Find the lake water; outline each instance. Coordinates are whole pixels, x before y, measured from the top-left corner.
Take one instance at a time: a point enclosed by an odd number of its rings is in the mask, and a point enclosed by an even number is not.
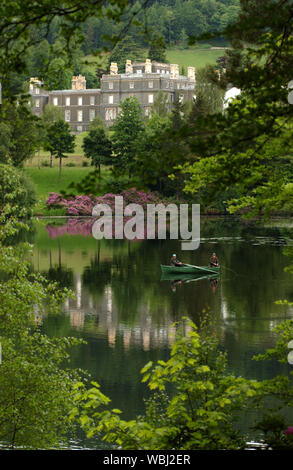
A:
[[[278,299],[293,300],[292,275],[283,270],[290,262],[284,254],[284,248],[293,242],[293,232],[289,222],[280,220],[268,227],[241,223],[233,218],[201,218],[201,244],[198,250],[181,252],[181,241],[167,240],[139,241],[115,240],[96,240],[91,235],[91,219],[46,219],[35,221],[33,233],[30,238],[34,245],[32,262],[35,269],[75,291],[76,298],[65,303],[62,314],[38,319],[44,331],[51,336],[77,336],[85,339],[88,343],[75,349],[72,356],[72,366],[88,370],[93,379],[100,383],[102,391],[112,399],[112,405],[122,410],[124,418],[132,418],[143,411],[143,397],[147,396],[146,386],[141,383],[140,369],[150,360],[167,359],[174,340],[173,322],[187,315],[197,324],[204,308],[208,311],[219,339],[221,348],[227,351],[230,372],[249,378],[269,378],[279,371],[279,365],[252,361],[253,355],[273,346],[274,342],[273,328],[281,321],[292,316],[293,309],[275,304]],[[183,262],[206,266],[213,251],[217,253],[221,266],[221,272],[218,282],[205,279],[179,283],[161,279],[160,264],[168,264],[172,253],[176,253]],[[97,445],[91,441],[81,438],[79,445],[89,447]]]

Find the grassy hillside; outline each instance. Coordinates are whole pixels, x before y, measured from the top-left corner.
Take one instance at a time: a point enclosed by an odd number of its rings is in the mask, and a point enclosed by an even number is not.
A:
[[[167,51],[167,58],[168,62],[178,64],[180,68],[183,66],[187,69],[188,66],[194,66],[196,69],[201,68],[208,64],[216,64],[216,60],[221,56],[224,55],[224,49],[201,49],[194,48],[190,49],[171,49]]]
[[[89,173],[94,168],[73,167],[75,168],[64,167],[62,171],[62,177],[61,181],[58,181],[58,177],[59,171],[57,167],[51,168],[26,168],[25,170],[26,174],[30,177],[34,184],[36,189],[37,197],[45,197],[51,192],[60,192],[60,190],[66,189],[71,182],[75,182],[79,181]]]
[[[199,48],[193,47],[194,48],[183,49],[175,48],[167,50],[167,58],[168,62],[177,64],[181,67],[183,66],[187,68],[189,66],[193,66],[196,68],[201,68],[208,64],[215,64],[217,58],[224,54],[224,49]],[[106,68],[107,64],[107,55],[105,55],[101,58],[89,55],[84,58],[87,63],[87,67],[91,72],[95,73],[95,68],[98,66]],[[145,53],[147,56],[147,49]]]
[[[62,190],[66,190],[71,182],[78,182],[88,174],[92,169],[92,167],[85,168],[83,167],[64,167],[62,171],[62,178],[60,182],[58,179],[59,171],[57,167],[50,168],[46,167],[36,168],[30,167],[26,167],[25,172],[32,181],[36,194],[38,202],[34,212],[37,214],[43,214],[47,212],[45,203],[50,192],[56,192],[58,193]],[[51,215],[61,215],[64,211],[59,209],[55,211],[57,212],[51,211]]]
[[[34,210],[34,214],[53,215],[65,215],[65,211],[61,208],[47,210],[46,201],[50,192],[60,193],[61,191],[70,190],[69,187],[70,183],[75,182],[73,183],[79,182],[89,174],[95,168],[91,166],[87,167],[76,166],[74,167],[68,167],[64,166],[62,170],[62,178],[59,182],[59,170],[56,166],[52,168],[48,167],[26,167],[24,170],[27,175],[30,179],[33,187],[36,193],[37,200],[37,204]],[[100,194],[105,194],[107,187],[107,182],[109,181],[110,173],[109,167],[102,166],[102,185],[99,191]]]

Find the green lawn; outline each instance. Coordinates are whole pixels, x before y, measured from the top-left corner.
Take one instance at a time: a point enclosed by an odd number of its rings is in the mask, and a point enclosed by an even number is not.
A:
[[[77,167],[62,167],[62,178],[59,182],[59,171],[58,167],[42,167],[38,168],[34,167],[26,167],[24,170],[26,174],[30,179],[34,188],[38,202],[35,208],[34,213],[38,215],[65,215],[64,210],[62,209],[47,209],[46,205],[46,201],[50,192],[59,193],[66,190],[70,191],[69,184],[79,182],[89,174],[94,169],[92,166],[88,167],[75,166]],[[107,187],[110,176],[111,178],[109,167],[102,166],[102,183],[98,194],[103,194],[107,191]]]
[[[60,190],[66,189],[71,182],[76,182],[80,180],[88,174],[94,168],[90,167],[85,168],[83,167],[64,167],[62,170],[62,177],[61,181],[58,181],[59,168],[55,167],[51,168],[45,167],[39,169],[30,167],[25,169],[26,174],[30,177],[36,187],[37,195],[39,197],[50,192],[60,192]]]
[[[81,166],[85,160],[90,165],[90,160],[85,157],[82,148],[83,139],[87,132],[83,132],[75,136],[75,149],[73,153],[68,155],[63,161],[64,166],[69,163]],[[48,164],[50,160],[50,156],[48,152],[41,150],[39,155],[37,154],[26,162],[26,167],[38,167],[38,166],[42,167],[42,163],[46,163]],[[53,166],[59,166],[59,160],[54,158],[53,161]]]
[[[58,167],[49,168],[47,167],[41,167],[40,169],[31,167],[26,167],[25,172],[32,181],[35,188],[38,203],[35,212],[38,213],[44,213],[45,205],[46,200],[50,192],[56,192],[58,193],[62,190],[66,190],[71,182],[78,182],[88,174],[92,169],[92,167],[85,168],[83,167],[64,167],[62,171],[62,179],[60,182],[58,179],[59,172]]]
[[[224,49],[219,49],[215,50],[209,49],[189,48],[191,49],[171,49],[167,51],[167,59],[170,63],[174,63],[179,65],[179,67],[185,66],[187,74],[187,66],[194,66],[196,69],[201,68],[208,64],[215,64],[218,57],[224,55]]]

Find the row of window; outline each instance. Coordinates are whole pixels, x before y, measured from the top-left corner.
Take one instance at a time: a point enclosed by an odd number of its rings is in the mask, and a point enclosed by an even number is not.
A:
[[[149,104],[153,104],[154,100],[154,96],[153,94],[149,94],[148,97],[148,102]],[[108,98],[108,104],[114,104],[114,95],[109,95]],[[53,104],[56,106],[58,106],[58,97],[54,97],[53,100]],[[41,100],[37,99],[35,101],[35,107],[38,108],[40,107],[40,101]],[[90,110],[90,115],[95,115],[95,110]],[[67,115],[70,116],[70,110],[65,111],[66,116]],[[69,101],[68,102],[66,97],[66,106],[70,106],[70,101]],[[78,110],[78,115],[82,115],[82,110]],[[82,105],[82,101],[79,101],[77,102],[79,103],[77,104]],[[66,120],[69,120],[70,122],[70,118]],[[68,100],[70,100],[70,98],[68,98]],[[82,100],[82,96],[81,99]]]
[[[117,108],[106,108],[105,111],[105,120],[108,121],[116,119],[117,113]],[[65,121],[70,123],[71,119],[71,111],[69,110],[65,110]],[[77,121],[79,122],[83,122],[83,110],[78,110],[77,113]],[[90,122],[94,120],[96,116],[94,111],[96,110],[92,109],[89,112],[89,118]],[[148,116],[150,112],[151,108],[145,108],[145,115]],[[36,99],[36,107],[40,107],[37,105],[37,101],[40,101]]]
[[[65,97],[65,106],[70,106],[71,104],[71,97]],[[108,104],[114,104],[114,96],[109,94],[108,99]],[[53,105],[58,106],[59,104],[59,97],[53,97]],[[78,97],[77,103],[78,107],[83,105],[83,97]],[[95,96],[90,96],[90,105],[95,105]],[[148,97],[148,103],[153,103],[153,94],[149,94]],[[40,100],[36,99],[35,101],[35,105],[36,107],[40,107]],[[134,86],[134,83],[130,81],[130,88],[133,88],[132,83]],[[177,88],[179,89],[181,85],[177,84]],[[152,85],[148,87],[152,88],[154,86]],[[110,87],[110,82],[109,84],[109,89]]]
[[[69,96],[65,97],[65,106],[70,106],[71,104],[71,97],[67,97]],[[83,104],[83,97],[81,96],[79,96],[77,100],[77,104],[78,106],[82,106]],[[59,104],[59,97],[53,97],[53,105],[58,106]],[[90,105],[95,105],[95,96],[90,96]]]
[[[113,107],[114,108],[105,108],[105,120],[108,121],[115,120],[118,112],[117,108]],[[151,109],[150,107],[146,107],[144,110],[145,115],[148,116],[149,116]]]
[[[153,94],[149,94],[148,97],[148,103],[151,104],[154,102],[154,96]],[[109,95],[108,98],[108,104],[114,104],[114,97],[113,95]]]
[[[158,74],[164,74],[169,73],[169,71],[164,69],[157,69],[156,72]],[[144,73],[143,72],[143,70],[141,69],[136,69],[135,73],[140,74]]]
[[[83,112],[82,110],[78,110],[77,113],[77,121],[79,122],[83,122],[84,119]],[[71,111],[69,110],[65,110],[65,120],[66,122],[70,122],[71,120]],[[96,116],[95,115],[95,110],[93,109],[92,108],[89,112],[89,120],[92,121],[94,120]]]
[[[149,93],[148,98],[148,103],[153,105],[154,101],[154,95]],[[114,105],[114,95],[109,95],[108,98],[108,104]],[[40,108],[40,100],[36,98],[35,102],[35,106],[36,108]],[[58,98],[54,96],[53,103],[54,105],[58,106]],[[91,109],[90,112],[90,116],[95,116],[95,110]],[[64,114],[70,116],[70,112],[70,110],[66,110]],[[82,110],[78,110],[77,114],[82,116],[83,111]],[[70,102],[69,102],[66,97],[66,106],[70,106]],[[82,105],[82,101],[77,101],[79,105]],[[183,97],[181,94],[180,98],[182,101]],[[70,117],[66,120],[70,121]],[[80,121],[84,120],[81,117]],[[172,100],[171,96],[170,99]],[[81,99],[82,100],[82,96]]]
[[[173,82],[165,81],[164,86],[165,84],[165,88],[174,88],[174,84]],[[188,87],[187,86],[187,84],[183,83],[177,83],[177,89],[184,88]],[[109,82],[108,84],[108,88],[111,90],[115,89],[114,88],[114,86],[113,82]],[[135,82],[129,82],[129,87],[130,89],[134,89],[135,87]],[[152,89],[154,85],[153,86],[153,81],[149,81],[148,84],[148,88]]]
[[[108,98],[108,104],[114,104],[114,97],[113,95],[109,95]],[[58,106],[59,104],[59,98],[57,97],[53,97],[53,105]],[[70,106],[71,104],[70,97],[66,97],[65,100],[65,106]],[[84,105],[83,104],[83,97],[78,97],[77,105],[80,106]],[[149,94],[148,97],[148,101],[149,103],[153,103],[153,94]],[[90,98],[90,105],[95,105],[95,98],[96,97],[92,96]],[[35,101],[35,105],[36,107],[40,107],[40,100],[36,99]]]
[[[114,83],[113,82],[109,82],[108,84],[108,88],[111,89],[115,88],[114,87]],[[134,82],[132,81],[130,82],[129,83],[129,87],[130,89],[134,89]],[[153,81],[149,81],[148,84],[148,88],[153,88]]]
[[[165,87],[168,88],[170,83],[170,88],[173,88],[173,82],[166,81],[165,83]],[[154,83],[153,81],[149,81],[148,84],[148,88],[152,89],[154,87]],[[135,85],[135,82],[131,82],[133,81],[129,82],[129,87],[130,89],[134,89]],[[109,82],[108,84],[108,88],[112,90],[114,88],[114,84],[113,82]],[[177,87],[177,88],[184,87],[184,84],[179,84],[178,82]]]
[[[117,116],[117,112],[118,112],[117,108],[113,107],[114,108],[105,108],[105,120],[108,121],[115,120]],[[71,111],[69,110],[65,110],[65,119],[66,123],[71,121]],[[79,122],[83,122],[83,112],[81,109],[77,114],[77,121]],[[93,121],[95,118],[95,110],[90,110],[90,114],[89,115],[90,121]],[[145,115],[147,116],[150,114],[151,108],[147,107],[146,107],[144,111]],[[82,127],[81,126],[77,126],[77,131],[81,132],[82,131]]]

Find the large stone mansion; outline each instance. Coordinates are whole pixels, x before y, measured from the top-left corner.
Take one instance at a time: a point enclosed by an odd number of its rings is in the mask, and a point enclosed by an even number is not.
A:
[[[177,98],[181,101],[193,100],[195,84],[195,67],[189,67],[187,76],[179,75],[179,65],[152,62],[148,59],[144,62],[131,63],[128,59],[125,65],[125,73],[118,74],[117,63],[111,63],[110,74],[101,76],[101,89],[87,89],[85,77],[81,75],[72,78],[72,89],[47,91],[43,88],[41,82],[36,78],[30,78],[30,92],[32,96],[32,110],[34,114],[40,116],[48,103],[62,108],[65,121],[69,123],[73,132],[80,132],[88,130],[91,122],[99,115],[109,127],[118,115],[119,104],[127,97],[136,96],[140,102],[144,115],[148,115],[159,91],[167,93],[170,109]]]

